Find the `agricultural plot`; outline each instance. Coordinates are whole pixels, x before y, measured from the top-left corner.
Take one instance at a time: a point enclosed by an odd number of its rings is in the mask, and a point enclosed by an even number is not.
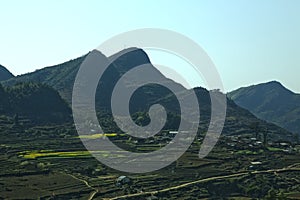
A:
[[[145,199],[154,196],[160,199],[203,199],[213,197],[217,199],[224,197],[242,199],[284,195],[290,198],[297,198],[300,192],[299,181],[300,157],[296,145],[291,152],[287,152],[281,147],[256,147],[252,149],[242,146],[234,146],[230,138],[222,137],[217,145],[207,158],[199,160],[198,153],[201,142],[195,141],[184,155],[180,159],[164,169],[146,174],[128,174],[116,171],[103,165],[92,156],[83,146],[80,139],[71,125],[57,126],[34,126],[26,127],[26,133],[24,127],[12,128],[13,122],[8,120],[0,128],[2,132],[0,148],[1,152],[0,159],[0,199],[38,199],[106,199]],[[140,141],[117,134],[98,134],[82,137],[93,140],[105,137],[113,142],[118,146],[141,152],[155,151],[163,146],[162,142]],[[128,176],[132,181],[132,185],[116,186],[116,179],[121,176]],[[291,171],[274,171],[266,172],[266,170],[283,169],[291,169]],[[249,168],[252,163],[262,163],[254,169]],[[110,156],[109,152],[94,152],[95,153]]]

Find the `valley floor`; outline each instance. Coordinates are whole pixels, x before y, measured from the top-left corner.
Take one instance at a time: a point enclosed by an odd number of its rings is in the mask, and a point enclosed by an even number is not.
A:
[[[0,117],[0,143],[0,199],[116,199],[257,199],[300,199],[300,161],[299,144],[284,144],[275,147],[275,143],[266,147],[257,141],[251,141],[251,135],[240,137],[231,137],[223,136],[209,156],[201,160],[197,157],[202,138],[195,141],[190,148],[180,159],[164,169],[146,174],[129,174],[118,172],[103,165],[94,158],[85,150],[72,125],[40,126],[27,126],[25,122],[20,126],[15,127],[12,121]],[[152,141],[141,144],[130,139],[124,141],[124,135],[108,134],[109,139],[119,146],[125,145],[129,149],[135,149],[141,151],[150,151],[160,148],[162,144],[158,144]],[[127,176],[132,180],[132,184],[125,184],[120,187],[116,186],[116,179],[123,175]],[[245,141],[251,143],[257,143],[257,146],[251,147],[244,144]]]

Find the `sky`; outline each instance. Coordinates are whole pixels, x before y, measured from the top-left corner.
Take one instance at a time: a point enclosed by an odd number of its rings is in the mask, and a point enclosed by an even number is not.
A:
[[[234,0],[230,1],[216,0],[212,1],[206,0],[128,0],[124,1],[116,0],[89,0],[85,1],[73,0],[34,0],[22,1],[12,0],[8,1],[0,0],[0,64],[9,69],[13,74],[18,75],[33,71],[45,67],[61,63],[85,54],[95,48],[103,42],[115,35],[128,31],[141,28],[158,28],[171,30],[183,34],[198,43],[207,53],[214,63],[219,73],[226,91],[230,91],[240,87],[275,80],[280,81],[283,85],[295,92],[300,93],[299,77],[300,73],[300,1],[296,0]],[[150,60],[156,63],[172,64],[176,68],[189,67],[175,58],[164,56],[149,52]],[[183,72],[184,76],[188,77],[193,75]]]

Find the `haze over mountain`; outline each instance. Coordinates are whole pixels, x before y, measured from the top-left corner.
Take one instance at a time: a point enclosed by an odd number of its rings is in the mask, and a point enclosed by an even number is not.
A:
[[[242,107],[247,109],[260,118],[276,124],[292,132],[300,134],[300,94],[297,94],[291,91],[286,88],[280,83],[276,81],[272,81],[270,82],[241,88],[234,91],[228,93],[228,97],[235,101],[235,103]]]
[[[189,96],[192,90],[189,91],[177,83],[163,76],[150,62],[148,55],[142,49],[130,48],[122,51],[108,58],[106,62],[111,62],[113,59],[118,58],[107,68],[99,82],[96,95],[96,107],[99,115],[98,118],[105,132],[119,131],[112,116],[111,109],[111,95],[114,87],[122,75],[131,69],[139,65],[146,64],[148,68],[154,72],[165,81],[179,88]],[[175,95],[168,89],[162,86],[155,84],[149,84],[138,89],[133,95],[130,101],[130,111],[137,124],[146,125],[149,121],[148,111],[151,105],[156,104],[162,104],[166,109],[168,117],[167,123],[165,126],[166,129],[177,129],[180,121],[180,107]],[[71,105],[72,91],[76,75],[81,64],[88,54],[81,57],[55,66],[49,67],[16,77],[1,83],[7,86],[12,86],[20,82],[29,82],[45,84],[52,87]],[[248,111],[236,105],[232,100],[228,99],[227,106],[227,117],[223,133],[228,135],[253,134],[252,124],[259,122],[261,133],[267,130],[269,139],[280,139],[293,140],[292,134],[287,131],[272,124],[258,119]],[[200,128],[204,133],[207,129],[211,111],[211,103],[209,93],[206,89],[198,87],[193,89],[198,98],[199,102],[201,117],[201,124]]]
[[[14,77],[14,75],[8,70],[4,67],[5,66],[0,65],[0,81],[4,81]]]

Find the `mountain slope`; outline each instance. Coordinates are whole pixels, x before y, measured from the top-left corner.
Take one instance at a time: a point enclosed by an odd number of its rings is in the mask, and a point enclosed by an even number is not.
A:
[[[71,101],[71,92],[72,86],[74,83],[75,78],[80,65],[84,59],[85,55],[76,59],[57,65],[51,67],[47,67],[36,71],[31,73],[24,74],[3,82],[3,85],[10,86],[12,86],[20,82],[27,82],[40,83],[48,85],[52,87],[56,90],[59,91],[60,95],[70,103]]]
[[[19,83],[12,87],[8,87],[4,88],[0,85],[0,93],[1,97],[0,104],[0,115],[7,115],[11,116],[18,115],[29,119],[35,122],[42,123],[57,123],[69,121],[71,120],[71,111],[68,105],[60,96],[55,90],[50,87],[46,85],[31,83]]]
[[[5,66],[0,65],[0,81],[4,81],[14,77],[15,76],[4,67]]]
[[[300,95],[294,93],[287,89],[281,84],[275,81],[265,83],[248,87],[241,88],[237,90],[233,91],[228,94],[228,97],[235,101],[235,103],[242,107],[247,109],[260,118],[276,124],[292,132],[300,134]]]
[[[147,55],[142,49],[130,48],[116,54],[108,58],[107,63],[116,58],[116,60],[107,68],[99,82],[96,95],[96,107],[99,115],[98,118],[105,132],[119,131],[114,121],[111,110],[111,96],[114,87],[122,75],[138,65],[145,64],[147,68],[151,70],[167,83],[172,85],[189,94],[192,91],[187,91],[184,87],[163,76],[151,63]],[[148,112],[151,105],[161,103],[166,109],[169,120],[165,127],[167,129],[177,129],[180,119],[180,107],[175,95],[168,89],[162,86],[155,84],[148,84],[135,91],[130,101],[130,110],[132,117],[137,119],[139,124],[145,125],[150,122]],[[57,90],[64,99],[70,104],[72,91],[76,75],[80,65],[86,57],[84,56],[59,65],[48,67],[31,73],[16,77],[2,83],[8,85],[13,85],[19,82],[31,82],[42,83],[50,86]],[[228,135],[247,134],[254,134],[253,128],[250,126],[254,123],[259,123],[262,131],[268,131],[270,139],[283,139],[292,140],[292,134],[274,125],[258,119],[248,111],[238,106],[232,101],[228,100],[228,106],[226,122],[223,133]],[[201,132],[206,132],[209,122],[211,110],[209,92],[203,88],[195,88],[194,91],[198,98],[200,107],[201,119]]]

